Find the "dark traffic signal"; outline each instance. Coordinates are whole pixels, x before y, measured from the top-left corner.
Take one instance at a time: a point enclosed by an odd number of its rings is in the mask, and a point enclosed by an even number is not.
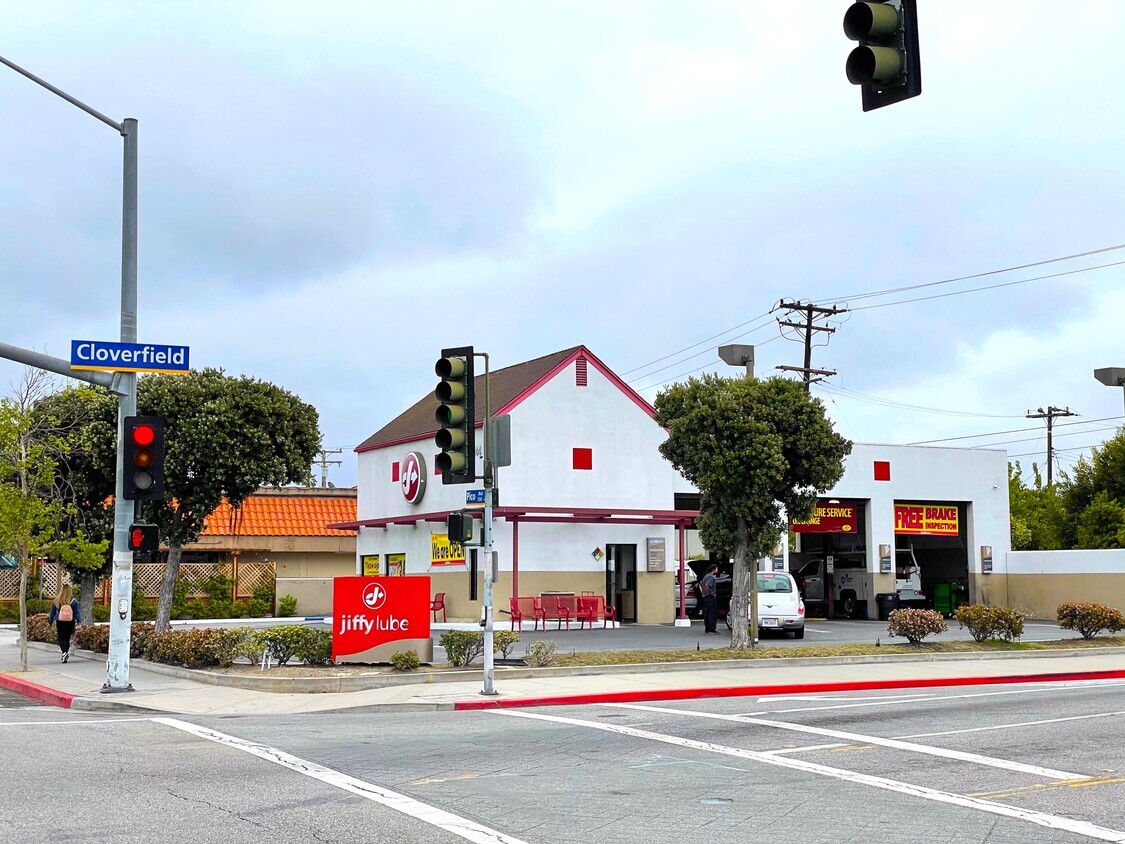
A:
[[[165,427],[163,418],[154,416],[130,416],[125,418],[123,432],[124,440],[123,499],[139,501],[164,500],[164,485]]]
[[[157,525],[147,524],[133,524],[130,528],[129,532],[128,547],[130,551],[147,554],[156,553],[159,549],[159,531]]]
[[[473,347],[442,349],[442,356],[435,365],[435,372],[441,379],[434,393],[441,403],[434,414],[440,427],[435,436],[436,446],[441,450],[435,462],[444,484],[462,484],[475,482],[475,404]]]
[[[849,54],[846,64],[846,76],[851,83],[861,86],[864,112],[917,96],[921,93],[919,37],[917,23],[916,0],[887,0],[887,2],[855,2],[844,14],[843,27],[848,38],[860,42]]]
[[[471,543],[473,538],[473,517],[471,513],[463,511],[458,511],[449,514],[447,518],[447,534],[450,542],[463,545]]]

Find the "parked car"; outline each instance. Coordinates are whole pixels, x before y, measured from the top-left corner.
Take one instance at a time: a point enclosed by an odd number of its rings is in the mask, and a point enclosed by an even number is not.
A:
[[[759,638],[771,631],[792,631],[795,639],[804,639],[805,605],[793,577],[785,572],[758,572],[758,614]],[[732,627],[729,612],[725,617],[728,629]]]
[[[690,572],[686,572],[687,588],[684,598],[685,610],[689,617],[697,617],[700,613],[699,604],[697,594],[697,584]],[[674,616],[678,618],[680,602],[680,592],[679,573],[678,570],[675,574],[673,602],[674,612]]]

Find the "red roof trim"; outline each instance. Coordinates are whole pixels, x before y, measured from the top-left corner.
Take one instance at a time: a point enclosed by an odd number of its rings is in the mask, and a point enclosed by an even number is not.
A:
[[[434,437],[437,432],[437,428],[433,431],[421,436],[416,436],[388,441],[365,447],[356,447],[353,452],[358,453],[383,449],[393,446],[416,442],[420,443],[429,441],[432,445]],[[479,422],[474,426],[477,428],[483,428],[483,422]]]
[[[509,413],[576,360],[584,358],[641,409],[645,411],[651,418],[655,418],[656,411],[648,402],[613,372],[606,365],[584,346],[580,346],[573,353],[558,364],[552,370],[532,384],[503,407],[494,412],[497,416]]]
[[[566,523],[614,523],[629,524],[690,525],[699,515],[699,511],[685,510],[604,509],[596,508],[536,507],[519,507],[507,506],[494,508],[493,513],[495,518],[504,518],[510,521],[536,521]],[[419,522],[443,522],[451,511],[441,511],[422,514],[412,514],[332,524],[328,528],[355,530],[364,527],[387,527],[393,524],[415,525]]]

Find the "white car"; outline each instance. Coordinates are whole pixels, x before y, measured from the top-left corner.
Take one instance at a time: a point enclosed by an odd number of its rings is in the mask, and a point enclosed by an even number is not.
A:
[[[804,639],[805,606],[793,577],[785,572],[759,572],[758,577],[758,613],[759,637],[767,631],[792,631],[796,639]],[[732,626],[728,613],[727,618],[728,629]]]

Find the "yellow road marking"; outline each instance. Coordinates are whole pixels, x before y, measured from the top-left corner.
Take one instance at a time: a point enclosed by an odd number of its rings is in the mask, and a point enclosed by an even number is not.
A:
[[[516,776],[512,773],[476,774],[469,773],[455,776],[435,778],[427,778],[411,781],[410,785],[424,785],[435,784],[453,781],[461,781],[489,777],[501,777]]]
[[[1046,790],[1054,790],[1062,788],[1082,788],[1106,784],[1125,783],[1125,777],[1115,776],[1117,777],[1104,776],[1078,780],[1062,780],[1044,784],[1038,784],[999,791],[970,793],[966,796],[989,799],[1016,796]]]

